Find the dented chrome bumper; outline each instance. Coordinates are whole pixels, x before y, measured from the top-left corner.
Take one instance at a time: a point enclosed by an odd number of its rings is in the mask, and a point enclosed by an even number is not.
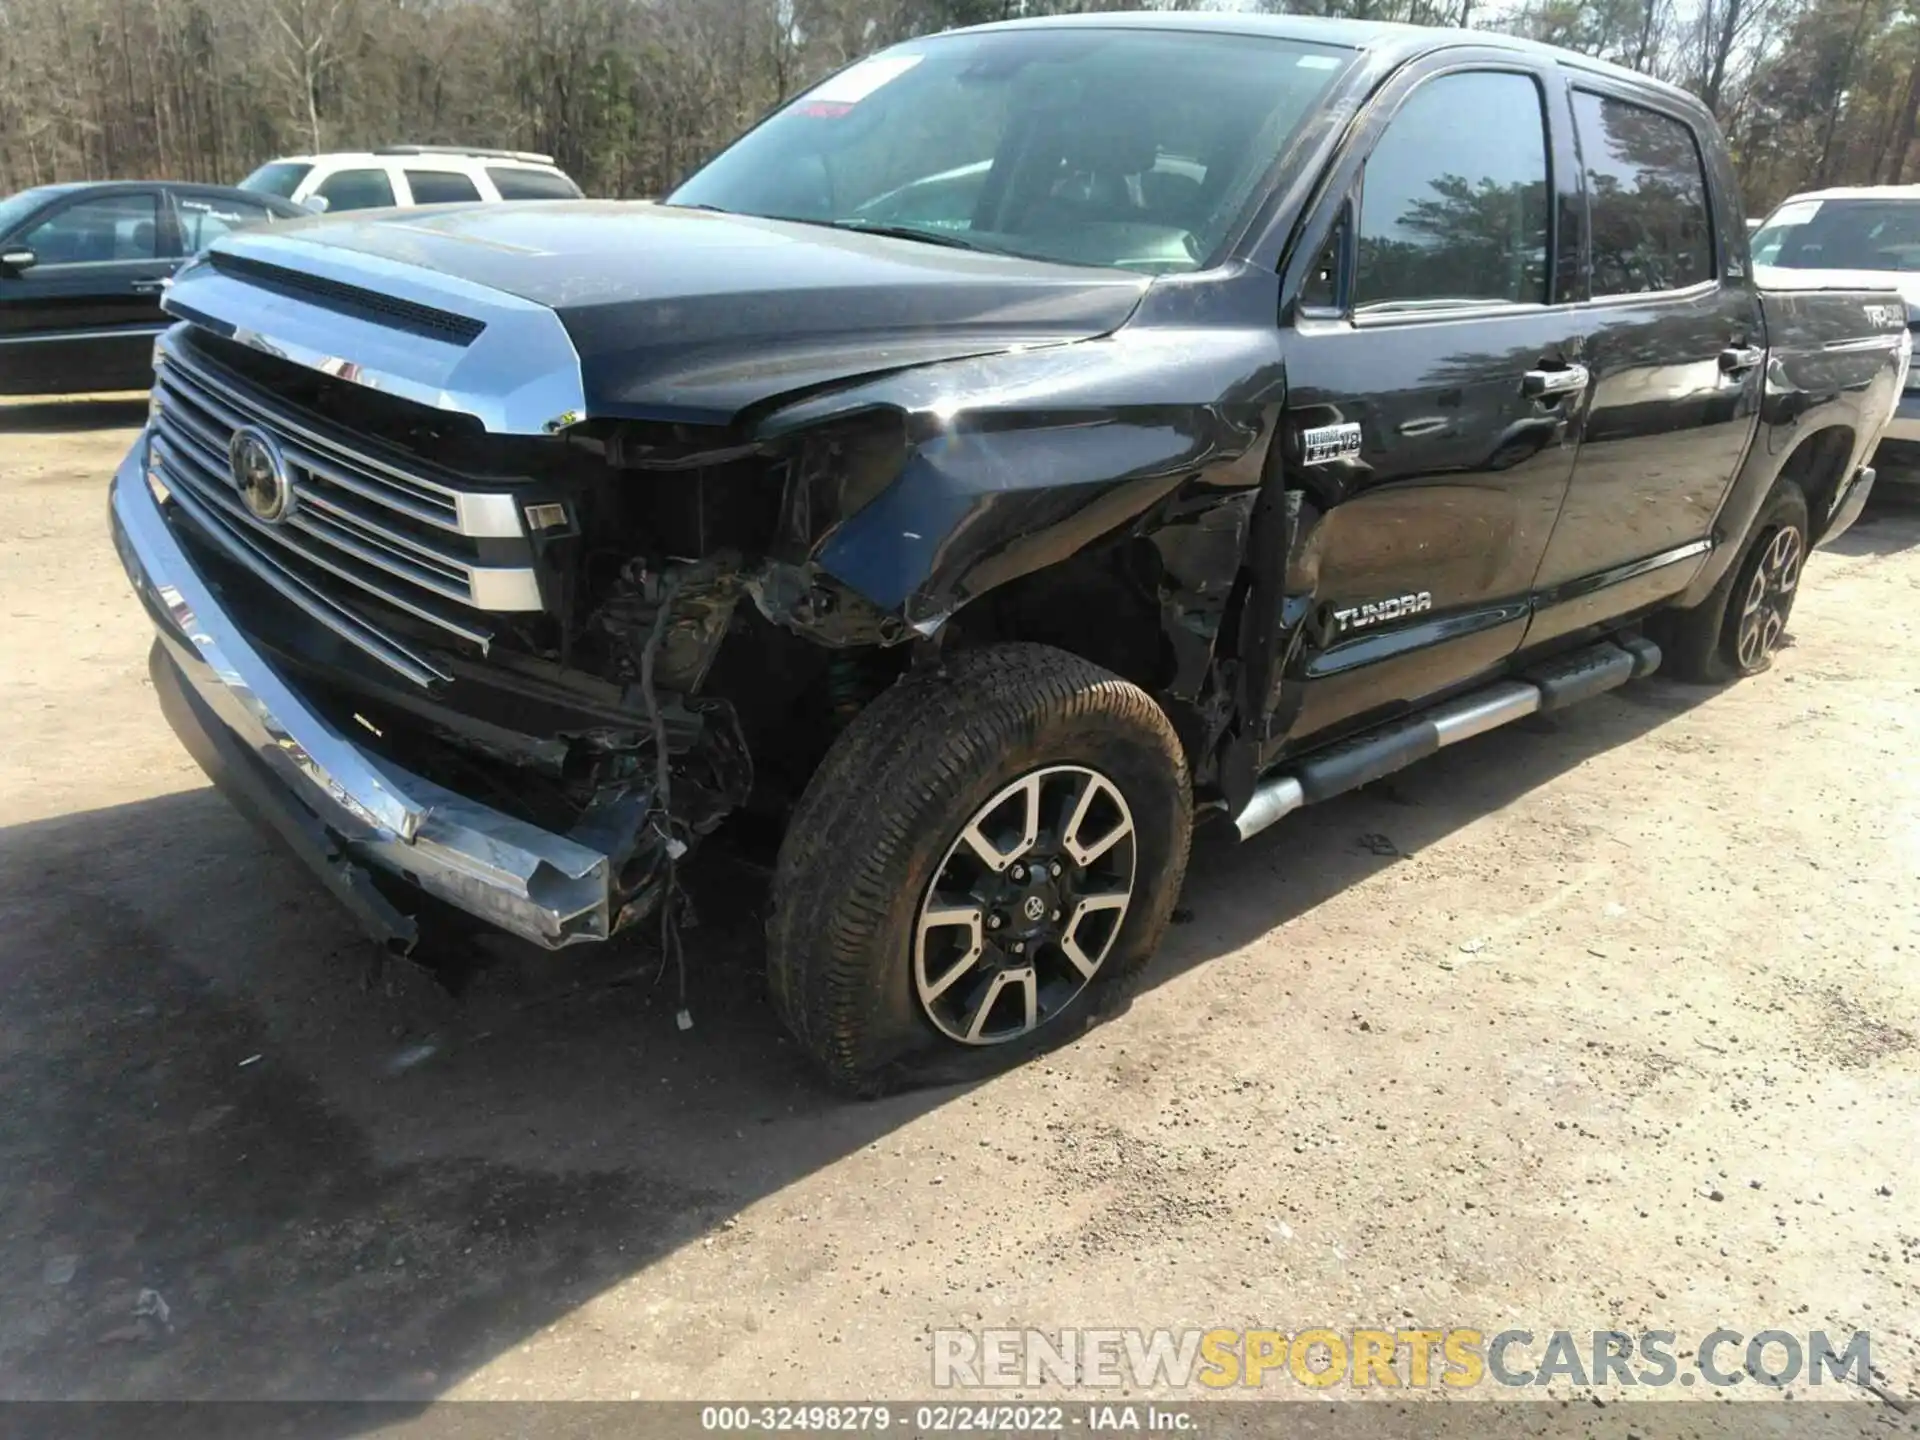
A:
[[[190,753],[242,810],[284,841],[378,938],[399,949],[412,946],[415,925],[370,882],[369,870],[383,871],[497,927],[548,948],[604,938],[611,932],[609,855],[441,788],[352,742],[287,684],[228,616],[175,537],[143,472],[144,436],[114,476],[110,503],[114,541],[133,586],[153,617],[159,636],[150,662],[163,710]]]
[[[1835,495],[1829,519],[1816,544],[1821,547],[1830,544],[1843,536],[1859,517],[1873,490],[1878,474],[1872,466],[1861,466],[1855,472],[1848,484]]]

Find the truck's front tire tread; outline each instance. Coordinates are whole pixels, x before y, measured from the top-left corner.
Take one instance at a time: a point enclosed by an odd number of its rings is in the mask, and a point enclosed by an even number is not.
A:
[[[1044,764],[1078,759],[1125,771],[1141,846],[1134,903],[1100,972],[1064,1018],[1094,1015],[1097,990],[1110,1001],[1150,957],[1165,932],[1184,874],[1192,822],[1184,752],[1166,715],[1146,692],[1076,655],[1034,644],[1007,644],[959,653],[934,672],[910,674],[863,711],[833,745],[791,817],[777,866],[767,941],[772,1002],[793,1034],[838,1087],[865,1094],[890,1088],[901,1081],[987,1071],[1070,1033],[1073,1024],[1042,1026],[1019,1042],[977,1049],[943,1039],[918,1010],[908,978],[910,934],[922,893],[970,811],[1007,782]]]

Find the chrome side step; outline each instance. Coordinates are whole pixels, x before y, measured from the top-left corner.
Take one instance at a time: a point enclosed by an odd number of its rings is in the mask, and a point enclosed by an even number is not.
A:
[[[1443,748],[1537,712],[1554,710],[1653,672],[1662,660],[1659,647],[1648,639],[1633,637],[1582,649],[1529,670],[1522,678],[1503,681],[1313,753],[1260,783],[1233,823],[1243,841],[1258,833],[1296,809],[1375,781]]]

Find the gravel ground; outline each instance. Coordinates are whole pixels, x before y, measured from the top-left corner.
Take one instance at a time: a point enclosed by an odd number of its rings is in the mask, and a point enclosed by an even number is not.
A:
[[[144,666],[149,633],[111,555],[105,486],[143,405],[95,401],[0,408],[0,1039],[0,1397],[789,1397],[929,1394],[933,1327],[1368,1326],[1642,1330],[1869,1330],[1883,1390],[1897,1401],[1920,1389],[1920,936],[1914,879],[1920,866],[1920,505],[1886,501],[1808,570],[1790,648],[1769,675],[1718,693],[1654,680],[1466,744],[1361,794],[1294,816],[1245,847],[1204,831],[1178,925],[1131,1012],[1042,1062],[988,1084],[849,1105],[814,1087],[764,1007],[754,960],[763,889],[749,853],[721,859],[705,882],[707,925],[690,936],[692,1032],[675,1029],[673,983],[638,952],[511,955],[454,997],[407,966],[376,976],[344,917],[212,794],[158,716]],[[1915,1418],[1872,1400],[1850,1411],[1875,1435]]]

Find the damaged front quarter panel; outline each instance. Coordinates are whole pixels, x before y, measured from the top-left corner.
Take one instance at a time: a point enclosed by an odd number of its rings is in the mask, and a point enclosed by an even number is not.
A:
[[[832,517],[817,517],[804,559],[772,568],[750,584],[761,610],[780,623],[812,633],[858,620],[859,643],[887,643],[937,632],[954,612],[983,593],[1051,566],[1153,514],[1189,523],[1213,501],[1258,488],[1267,434],[1283,387],[1278,340],[1205,325],[1129,328],[1114,337],[921,368],[801,401],[770,413],[758,426],[759,438],[774,442],[857,417],[887,417],[900,437],[889,481]],[[1208,574],[1193,576],[1192,545],[1178,541],[1171,571],[1218,613],[1238,567],[1244,517],[1207,526],[1230,544],[1203,543]],[[1171,502],[1191,488],[1204,498]]]

